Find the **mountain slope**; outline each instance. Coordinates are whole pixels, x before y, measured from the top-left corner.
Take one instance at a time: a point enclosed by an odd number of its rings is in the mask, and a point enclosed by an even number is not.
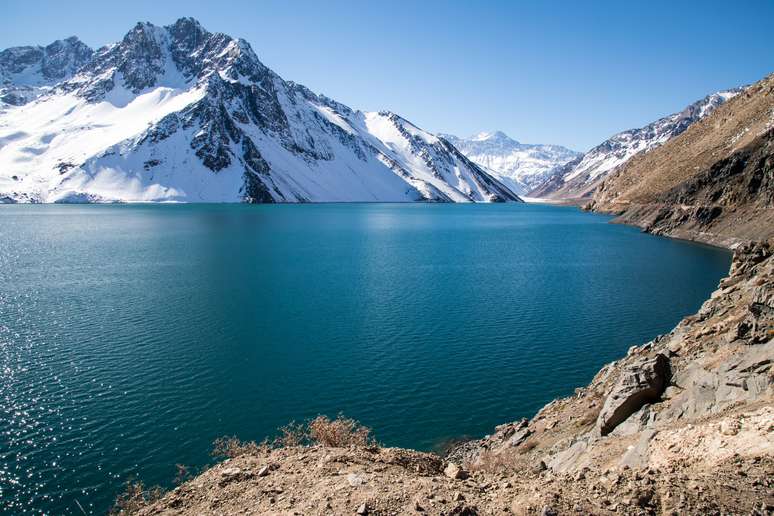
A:
[[[619,214],[619,221],[638,225],[651,232],[687,238],[727,246],[752,238],[774,237],[774,75],[770,75],[752,86],[680,135],[652,152],[638,156],[604,181],[595,194],[590,209]]]
[[[523,194],[542,184],[557,168],[578,157],[580,153],[558,145],[524,144],[512,139],[502,132],[498,131],[492,133],[483,132],[465,139],[450,135],[442,135],[472,161],[490,171],[516,193]]]
[[[89,61],[93,53],[91,49],[75,37],[71,37],[64,40],[57,40],[45,47],[35,46],[13,47],[0,51],[0,109],[5,105],[17,106],[29,102],[57,83],[73,76],[77,70]]]
[[[692,124],[712,113],[716,108],[739,93],[742,89],[733,89],[712,94],[688,106],[680,112],[669,115],[641,128],[624,131],[615,135],[589,151],[576,163],[558,170],[543,184],[529,192],[530,196],[552,198],[556,199],[589,197],[604,178],[636,155],[653,150],[683,132]]]
[[[455,202],[519,201],[516,195],[442,139],[424,131],[391,112],[362,113],[280,77],[261,63],[246,41],[208,32],[194,19],[184,18],[165,28],[139,22],[119,43],[100,49],[79,72],[33,102],[6,110],[0,117],[0,199],[13,202],[198,201],[221,202],[432,201]]]

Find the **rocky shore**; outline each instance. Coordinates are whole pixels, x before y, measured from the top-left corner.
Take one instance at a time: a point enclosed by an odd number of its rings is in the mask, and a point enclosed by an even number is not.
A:
[[[774,514],[774,257],[774,240],[737,247],[729,275],[695,315],[685,318],[669,333],[628,351],[627,356],[602,368],[588,386],[577,389],[575,395],[549,403],[531,419],[498,426],[490,436],[458,445],[444,457],[422,452],[367,445],[344,447],[323,446],[249,447],[155,500],[138,504],[132,512],[143,514],[439,514]]]

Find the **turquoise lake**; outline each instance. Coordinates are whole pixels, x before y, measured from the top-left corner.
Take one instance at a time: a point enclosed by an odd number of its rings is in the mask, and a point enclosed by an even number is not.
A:
[[[259,441],[289,421],[342,412],[369,426],[382,444],[432,450],[455,438],[488,434],[497,424],[532,415],[544,404],[587,383],[602,365],[623,355],[628,348],[670,330],[683,316],[695,312],[728,270],[731,254],[720,249],[643,234],[634,228],[608,223],[609,218],[569,208],[538,205],[333,204],[329,205],[159,205],[96,206],[0,205],[0,491],[3,513],[82,514],[75,500],[88,512],[103,514],[129,476],[169,486],[179,463],[199,468],[210,463],[211,441],[226,434]]]

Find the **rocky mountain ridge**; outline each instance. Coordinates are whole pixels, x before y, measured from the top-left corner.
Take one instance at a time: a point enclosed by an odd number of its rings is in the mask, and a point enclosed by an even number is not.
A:
[[[0,111],[5,106],[18,106],[31,101],[54,85],[71,77],[90,60],[94,51],[74,36],[62,40],[58,40],[46,46],[33,46],[13,47],[0,51]]]
[[[0,199],[9,202],[111,202],[115,201],[256,202],[402,201],[478,202],[521,201],[516,194],[456,150],[450,143],[389,112],[363,113],[283,79],[263,64],[246,41],[207,31],[195,19],[183,18],[165,28],[139,22],[120,42],[99,49],[78,72],[35,100],[0,112]]]
[[[681,111],[662,118],[643,127],[620,132],[590,150],[577,160],[569,163],[558,169],[543,182],[526,194],[533,197],[542,197],[554,199],[570,199],[590,197],[602,180],[622,166],[635,156],[655,149],[682,133],[692,124],[706,117],[721,105],[741,92],[743,87],[714,93],[689,105]]]
[[[774,237],[774,80],[774,76],[768,76],[717,109],[711,114],[659,148],[635,158],[602,182],[588,207],[593,210],[619,215],[618,221],[640,226],[646,231],[729,247],[748,240]]]
[[[442,135],[472,161],[490,171],[517,194],[525,194],[542,184],[559,168],[582,154],[558,145],[542,144],[526,144],[518,142],[499,130],[494,132],[485,132],[466,138],[459,138],[453,135]]]

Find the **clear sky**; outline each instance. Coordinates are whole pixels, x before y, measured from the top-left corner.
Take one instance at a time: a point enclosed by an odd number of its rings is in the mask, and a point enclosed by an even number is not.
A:
[[[500,129],[524,143],[559,143],[583,151],[618,131],[642,125],[677,110],[713,91],[753,82],[774,71],[774,0],[748,1],[549,2],[485,1],[319,1],[137,0],[113,2],[103,0],[31,1],[4,0],[0,8],[0,47],[44,43],[75,34],[94,48],[118,40],[139,20],[165,25],[182,16],[194,16],[208,29],[247,39],[264,63],[283,76],[360,110],[393,110],[425,129],[465,136],[484,130]]]

